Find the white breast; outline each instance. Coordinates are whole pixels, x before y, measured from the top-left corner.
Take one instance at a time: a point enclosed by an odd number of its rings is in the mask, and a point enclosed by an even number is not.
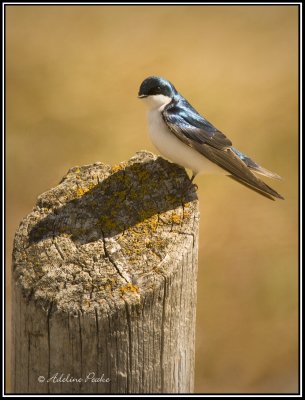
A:
[[[163,156],[184,167],[190,169],[195,173],[201,173],[224,174],[227,172],[193,149],[185,144],[172,133],[167,127],[162,117],[161,113],[167,103],[155,108],[150,108],[148,112],[148,123],[150,138],[155,146]]]

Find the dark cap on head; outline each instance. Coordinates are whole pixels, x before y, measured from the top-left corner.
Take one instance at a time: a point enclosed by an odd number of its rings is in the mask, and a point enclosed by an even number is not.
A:
[[[142,83],[139,90],[138,97],[142,98],[145,97],[152,95],[162,95],[170,97],[173,97],[177,92],[175,88],[170,82],[165,79],[161,77],[153,76],[146,78]]]

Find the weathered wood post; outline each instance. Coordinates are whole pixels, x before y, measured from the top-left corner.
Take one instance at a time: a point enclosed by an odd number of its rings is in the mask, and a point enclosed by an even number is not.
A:
[[[196,288],[199,213],[196,192],[182,168],[150,153],[140,152],[128,161],[112,167],[99,163],[71,169],[58,186],[41,195],[31,213],[21,222],[15,237],[13,256],[13,299],[12,384],[14,393],[188,393],[193,391]]]

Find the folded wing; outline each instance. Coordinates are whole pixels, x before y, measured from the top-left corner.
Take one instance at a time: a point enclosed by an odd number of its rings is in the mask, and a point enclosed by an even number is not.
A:
[[[275,178],[279,176],[264,169],[246,156],[243,160],[240,152],[232,147],[232,142],[221,132],[196,112],[185,99],[176,102],[172,102],[163,110],[162,115],[165,123],[173,134],[187,145],[195,149],[204,156],[228,172],[230,177],[265,196],[273,200],[273,197],[284,199],[281,195],[254,175],[251,169],[266,176]]]

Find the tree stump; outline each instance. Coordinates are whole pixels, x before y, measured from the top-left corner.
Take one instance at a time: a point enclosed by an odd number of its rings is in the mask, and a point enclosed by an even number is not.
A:
[[[30,214],[23,219],[16,233],[13,254],[13,276],[12,317],[13,321],[12,362],[12,391],[17,393],[189,393],[193,391],[194,365],[196,288],[199,214],[196,192],[184,169],[148,152],[139,152],[128,161],[111,167],[100,163],[72,168],[56,187],[39,196],[36,205]]]

